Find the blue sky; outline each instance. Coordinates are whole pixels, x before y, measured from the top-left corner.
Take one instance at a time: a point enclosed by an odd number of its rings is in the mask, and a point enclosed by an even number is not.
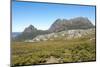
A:
[[[94,25],[95,23],[95,7],[93,6],[85,6],[75,5],[71,5],[65,4],[67,5],[59,4],[52,4],[42,3],[26,2],[12,2],[12,32],[22,32],[25,28],[26,27],[27,27],[31,24],[38,29],[45,30],[47,30],[55,20],[59,18],[64,19],[69,19],[77,17],[87,17]]]

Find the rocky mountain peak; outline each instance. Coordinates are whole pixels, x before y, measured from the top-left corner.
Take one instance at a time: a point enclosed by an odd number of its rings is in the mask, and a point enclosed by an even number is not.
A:
[[[83,24],[81,23],[85,24],[89,24],[93,25],[90,20],[86,17],[77,17],[69,20],[72,21],[74,23],[78,23],[81,24],[79,23]]]
[[[31,33],[35,31],[37,31],[37,30],[33,25],[29,25],[26,29],[25,27],[24,33]]]
[[[72,19],[66,20],[68,19],[64,19],[60,20],[62,19],[57,19],[51,26],[49,29],[49,31],[53,32],[57,32],[69,29],[84,29],[93,28],[94,26],[88,18],[84,17],[77,17]]]

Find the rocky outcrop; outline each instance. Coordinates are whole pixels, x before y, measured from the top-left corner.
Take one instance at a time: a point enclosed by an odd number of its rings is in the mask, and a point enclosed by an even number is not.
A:
[[[58,19],[53,23],[49,29],[49,31],[53,32],[57,32],[65,30],[76,29],[84,29],[93,28],[94,26],[88,18],[84,17],[76,17],[78,18],[69,19],[71,20],[63,19]]]
[[[92,29],[87,29],[83,30],[83,29],[74,30],[70,30],[58,32],[47,34],[43,35],[39,35],[37,36],[31,40],[29,40],[29,42],[37,42],[42,41],[53,40],[57,40],[61,39],[66,40],[78,38],[85,37],[89,36],[88,37],[90,36],[91,38],[92,34],[95,36],[95,28],[90,28]],[[90,40],[91,40],[91,39],[90,38]],[[28,42],[28,41],[27,41],[27,42]]]
[[[26,29],[22,32],[25,33],[30,33],[38,31],[37,30],[33,25],[29,25],[29,27],[25,28]]]

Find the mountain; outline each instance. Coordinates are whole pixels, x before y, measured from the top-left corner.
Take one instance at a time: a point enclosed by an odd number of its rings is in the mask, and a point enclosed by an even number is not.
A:
[[[36,32],[37,30],[33,25],[29,25],[29,27],[25,28],[26,29],[22,32],[25,33],[27,34],[28,33]]]
[[[47,34],[49,32],[47,30],[43,31],[45,30],[40,30],[36,29],[33,25],[29,25],[29,26],[25,28],[25,29],[20,35],[15,38],[16,41],[23,41],[29,39],[31,39],[37,36],[38,35],[43,34]]]
[[[48,30],[39,30],[32,25],[30,25],[24,29],[24,31],[14,39],[17,41],[20,41],[31,40],[39,35],[41,35],[50,34],[51,32],[51,34],[50,37],[53,33],[57,32],[55,33],[58,33],[62,31],[74,30],[79,29],[87,29],[94,28],[94,26],[88,18],[82,17],[77,17],[69,20],[65,19],[58,19],[52,24]]]
[[[94,28],[94,26],[88,18],[84,17],[77,17],[69,20],[65,19],[58,19],[53,23],[49,29],[50,32],[57,32],[65,30],[76,29],[83,29]]]

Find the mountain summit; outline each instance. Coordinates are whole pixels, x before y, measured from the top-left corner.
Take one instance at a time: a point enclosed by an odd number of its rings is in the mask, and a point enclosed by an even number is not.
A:
[[[23,32],[24,33],[31,33],[37,31],[37,29],[32,25],[30,25],[26,28],[25,29]]]
[[[32,25],[28,25],[30,26],[26,27],[22,33],[16,37],[15,38],[16,41],[20,41],[32,39],[38,35],[47,34],[49,33],[48,30],[39,30]]]
[[[53,32],[57,32],[65,30],[76,29],[84,29],[93,28],[94,26],[88,18],[84,17],[77,17],[69,20],[65,19],[58,19],[53,23],[49,29],[49,31]]]

